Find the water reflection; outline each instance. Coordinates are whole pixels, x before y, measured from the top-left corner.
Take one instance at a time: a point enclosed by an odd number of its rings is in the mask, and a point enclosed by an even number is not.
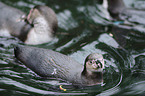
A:
[[[72,14],[69,10],[64,10],[64,12],[58,13],[57,16],[59,23],[58,22],[59,27],[66,30],[67,31],[70,29],[76,28],[78,25],[78,23],[73,19]]]

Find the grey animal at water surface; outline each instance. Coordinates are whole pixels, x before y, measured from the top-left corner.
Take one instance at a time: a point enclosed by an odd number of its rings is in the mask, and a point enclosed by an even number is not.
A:
[[[107,0],[108,2],[108,10],[111,16],[116,19],[119,20],[128,20],[126,21],[132,22],[136,24],[137,22],[137,24],[141,24],[145,25],[145,11],[140,9],[141,10],[137,10],[132,8],[127,8],[127,7],[124,2],[127,2],[127,0]]]
[[[93,53],[88,56],[85,61],[84,65],[79,63],[73,59],[68,56],[62,54],[48,49],[37,48],[35,47],[24,46],[18,45],[20,46],[15,47],[14,51],[15,55],[15,57],[19,60],[29,68],[33,71],[39,75],[43,77],[52,77],[62,79],[71,83],[74,85],[79,86],[87,86],[101,84],[103,81],[103,76],[102,72],[104,67],[104,60],[102,55],[97,53]]]
[[[46,6],[40,5],[35,6],[33,9],[31,9],[27,17],[24,12],[23,12],[17,9],[7,5],[1,2],[0,3],[0,36],[13,36],[17,37],[21,40],[26,44],[36,45],[37,44],[47,43],[47,42],[51,41],[54,36],[55,33],[57,28],[57,18],[55,12],[50,8]],[[25,19],[24,20],[24,21],[21,20]]]

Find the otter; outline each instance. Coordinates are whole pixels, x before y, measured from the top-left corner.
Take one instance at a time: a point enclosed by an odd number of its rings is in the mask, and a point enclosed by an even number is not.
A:
[[[124,13],[126,10],[125,11],[126,7],[123,1],[121,0],[108,0],[108,10],[111,16],[115,18],[119,18],[119,14]]]
[[[113,18],[117,20],[121,20],[125,21],[126,20],[132,23],[137,24],[141,24],[145,25],[145,21],[144,23],[145,19],[144,17],[145,15],[145,11],[144,10],[140,10],[132,9],[126,7],[123,0],[108,0],[108,10],[110,14]]]
[[[102,73],[104,66],[104,60],[102,55],[97,53],[93,53],[87,56],[84,65],[79,63],[70,57],[65,55],[58,52],[52,51],[53,50],[39,48],[19,45],[14,48],[14,53],[16,58],[33,71],[40,76],[45,77],[52,77],[61,79],[71,83],[76,86],[88,86],[100,84],[103,82],[103,73]]]
[[[13,36],[17,37],[26,44],[36,45],[39,44],[46,43],[52,40],[56,31],[58,24],[57,18],[55,13],[52,9],[47,6],[42,5],[38,5],[31,9],[27,17],[24,12],[23,12],[17,9],[7,5],[1,2],[0,3],[0,36]]]

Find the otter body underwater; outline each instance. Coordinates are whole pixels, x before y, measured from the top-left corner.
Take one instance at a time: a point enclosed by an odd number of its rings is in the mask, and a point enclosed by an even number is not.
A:
[[[1,2],[0,3],[0,36],[7,36],[5,37],[13,36],[17,37],[26,44],[29,44],[34,45],[39,44],[46,43],[52,40],[56,31],[57,27],[57,18],[55,13],[52,9],[47,6],[40,5],[35,7],[31,9],[27,17],[24,12],[23,12],[17,9],[7,5]]]
[[[40,76],[45,77],[53,77],[62,79],[67,81],[73,84],[74,85],[81,85],[85,86],[101,84],[103,81],[103,76],[102,72],[104,67],[104,60],[102,55],[97,53],[90,54],[87,58],[86,58],[84,66],[68,56],[62,54],[48,49],[37,48],[33,47],[23,46],[18,46],[14,48],[15,57],[19,60],[29,68]]]

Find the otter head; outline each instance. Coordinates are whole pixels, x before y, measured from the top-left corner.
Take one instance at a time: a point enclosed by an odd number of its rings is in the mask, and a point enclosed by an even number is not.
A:
[[[97,53],[92,53],[94,54],[91,54],[86,58],[84,67],[87,72],[102,72],[104,67],[104,60],[102,55]]]
[[[30,11],[27,17],[26,18],[27,24],[28,22],[31,26],[32,24],[32,27],[28,33],[26,39],[23,41],[27,44],[35,45],[38,44],[46,43],[52,40],[54,36],[55,31],[56,32],[58,24],[57,18],[55,12],[50,8],[46,6],[38,5],[40,6],[36,6],[32,9]]]
[[[27,17],[27,21],[31,24],[35,25],[35,24],[43,22],[43,20],[41,21],[42,20],[38,21],[38,18],[43,18],[45,22],[46,21],[48,23],[49,27],[51,27],[54,33],[56,31],[58,24],[57,18],[55,13],[52,9],[47,6],[39,5],[36,6],[30,10],[30,11]]]

